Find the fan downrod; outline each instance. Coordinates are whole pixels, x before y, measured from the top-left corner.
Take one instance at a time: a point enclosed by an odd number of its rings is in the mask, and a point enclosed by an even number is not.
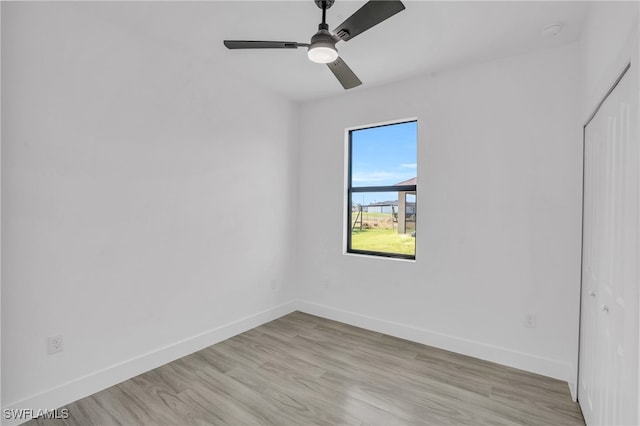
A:
[[[334,4],[335,0],[314,0],[315,4],[319,7],[317,8],[323,9],[323,3],[327,3],[326,4],[325,8],[328,9]]]

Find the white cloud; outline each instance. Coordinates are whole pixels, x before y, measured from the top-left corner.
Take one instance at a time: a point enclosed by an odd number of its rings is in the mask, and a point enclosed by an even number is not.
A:
[[[371,186],[386,185],[393,185],[397,183],[411,178],[415,176],[415,174],[408,172],[395,172],[375,171],[373,172],[357,172],[352,175],[352,183],[361,185],[366,184]]]
[[[404,163],[400,165],[403,168],[417,169],[417,164],[415,163]]]

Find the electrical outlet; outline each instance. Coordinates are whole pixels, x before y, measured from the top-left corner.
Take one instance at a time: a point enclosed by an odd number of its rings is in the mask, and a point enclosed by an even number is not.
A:
[[[47,342],[47,348],[48,354],[53,354],[64,351],[64,347],[63,336],[59,335],[57,336],[48,337]]]
[[[325,289],[329,289],[331,285],[330,279],[325,279],[323,282],[323,286]]]
[[[530,313],[525,315],[524,324],[525,327],[530,328],[535,328],[537,325],[537,319],[535,314]]]
[[[276,290],[277,286],[277,281],[275,280],[271,280],[270,285],[270,286],[272,290]]]

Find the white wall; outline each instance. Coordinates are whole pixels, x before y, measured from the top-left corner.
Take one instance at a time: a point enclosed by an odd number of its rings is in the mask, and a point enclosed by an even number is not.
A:
[[[82,3],[2,3],[2,394],[4,407],[52,408],[257,324],[289,311],[293,293],[289,272],[290,246],[296,224],[296,113],[293,105],[235,78],[232,71],[212,63],[197,62],[173,49],[102,21],[99,14],[85,14]],[[46,352],[46,337],[57,334],[64,334],[65,352],[50,356]]]
[[[577,348],[580,264],[581,176],[581,129],[579,119],[578,45],[572,45],[469,67],[464,69],[371,89],[305,105],[301,114],[299,275],[306,286],[306,311],[563,379],[575,385]],[[415,263],[343,254],[345,128],[417,116],[419,129],[417,253]],[[537,314],[537,328],[524,328],[525,313]]]

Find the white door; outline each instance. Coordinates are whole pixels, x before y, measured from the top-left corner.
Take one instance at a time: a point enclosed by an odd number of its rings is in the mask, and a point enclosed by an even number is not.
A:
[[[638,315],[640,276],[640,174],[640,135],[638,129],[638,72],[634,64],[622,77],[585,128],[582,291],[580,360],[578,397],[587,425],[610,425],[639,424],[638,411],[639,398],[638,385],[638,345],[640,322]]]

